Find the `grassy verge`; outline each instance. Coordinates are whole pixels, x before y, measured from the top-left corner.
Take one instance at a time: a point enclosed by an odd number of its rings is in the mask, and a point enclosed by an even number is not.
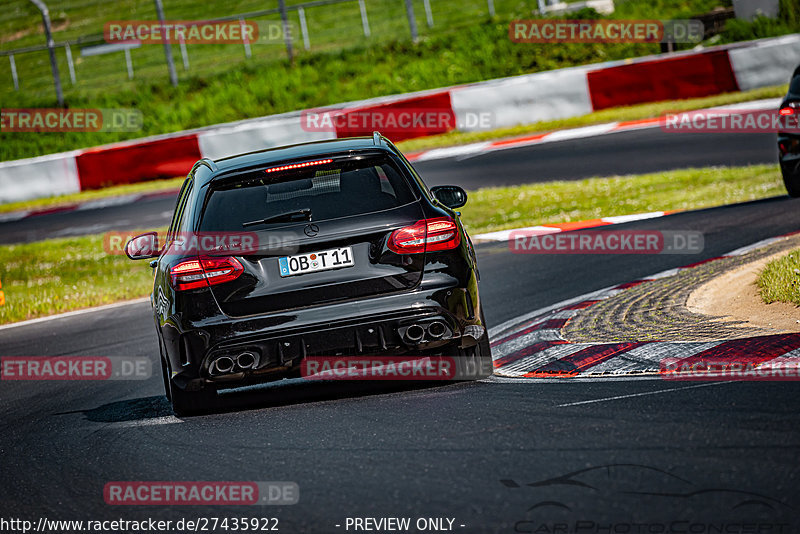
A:
[[[486,188],[470,193],[470,200],[463,210],[463,219],[472,234],[508,228],[547,223],[563,222],[660,210],[696,209],[785,194],[777,166],[763,165],[741,168],[708,168],[683,170],[636,176],[603,178],[499,188]],[[146,262],[133,262],[122,256],[105,254],[101,235],[95,235],[0,247],[0,278],[6,298],[6,305],[0,307],[0,324],[138,297],[146,296],[152,288],[152,273]]]
[[[0,309],[0,324],[43,316],[145,296],[152,290],[152,273],[146,262],[132,262],[124,256],[107,254],[104,250],[102,234],[0,247],[0,279],[6,302]]]
[[[470,193],[468,203],[462,210],[464,222],[472,235],[480,233],[539,224],[577,221],[617,215],[624,215],[665,210],[680,210],[699,209],[786,194],[777,165],[758,165],[738,168],[715,167],[681,170],[623,177],[593,178],[577,181],[561,181],[521,186],[483,189]]]
[[[609,109],[577,117],[481,132],[455,132],[399,142],[398,147],[406,153],[448,146],[460,145],[475,142],[508,138],[533,133],[600,124],[610,122],[643,119],[657,117],[669,112],[679,112],[784,96],[788,89],[787,84],[742,92],[725,94],[701,98],[645,104]],[[168,179],[125,185],[55,197],[50,197],[4,204],[0,204],[0,214],[20,210],[55,207],[61,205],[135,193],[145,193],[180,188],[183,178]]]
[[[800,250],[795,250],[784,256],[768,263],[759,275],[757,282],[762,299],[765,303],[780,302],[790,303],[800,306]]]

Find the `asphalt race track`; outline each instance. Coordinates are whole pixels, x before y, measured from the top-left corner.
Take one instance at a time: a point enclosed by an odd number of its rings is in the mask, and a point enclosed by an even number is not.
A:
[[[529,146],[464,157],[416,162],[415,166],[429,185],[455,184],[470,190],[482,187],[577,179],[588,177],[633,174],[711,165],[734,166],[777,162],[777,150],[774,134],[680,134],[663,132],[658,127],[644,130],[623,132],[594,137]],[[118,230],[150,228],[168,225],[174,206],[174,197],[161,198],[116,206],[111,200],[108,207],[42,215],[11,222],[0,222],[0,244],[5,244]]]
[[[580,525],[582,533],[715,532],[711,527],[722,525],[717,532],[745,532],[743,524],[761,524],[763,532],[798,532],[800,503],[800,399],[797,382],[673,383],[657,379],[576,381],[562,380],[449,384],[405,389],[383,385],[296,383],[251,388],[225,394],[226,412],[180,420],[171,415],[158,375],[144,382],[2,382],[0,404],[5,425],[0,445],[2,462],[0,500],[17,517],[29,519],[117,519],[225,517],[277,517],[281,532],[343,532],[348,517],[441,517],[453,519],[455,532],[557,532],[560,524]],[[478,245],[485,313],[490,326],[571,297],[706,258],[800,228],[798,201],[783,197],[630,223],[614,229],[703,230],[706,248],[701,255],[604,256],[514,255],[504,243]],[[157,349],[149,303],[140,303],[0,330],[1,356],[70,355],[148,356],[156,364]],[[109,506],[103,501],[103,487],[108,481],[294,481],[300,486],[300,502],[292,506],[209,507]]]

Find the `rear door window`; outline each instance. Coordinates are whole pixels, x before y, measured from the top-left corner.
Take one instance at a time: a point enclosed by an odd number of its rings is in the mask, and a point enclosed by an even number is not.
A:
[[[395,163],[387,154],[336,159],[331,162],[275,172],[264,172],[270,168],[287,165],[283,163],[227,180],[213,188],[207,200],[200,225],[200,231],[235,231],[244,228],[255,230],[288,224],[286,220],[254,225],[248,223],[283,214],[310,210],[312,221],[320,221],[381,211],[404,205],[415,200],[415,195]]]

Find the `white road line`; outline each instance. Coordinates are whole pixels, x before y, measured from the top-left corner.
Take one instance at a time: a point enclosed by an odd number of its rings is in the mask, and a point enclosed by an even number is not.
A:
[[[146,426],[184,423],[184,421],[174,416],[170,415],[171,416],[166,416],[128,421],[115,422],[108,425],[109,426],[118,428]]]
[[[636,397],[652,395],[696,388],[712,386],[731,383],[733,381],[727,381],[723,382],[713,382],[677,388],[668,389],[625,395],[582,401],[558,405],[555,407],[566,407],[589,404]]]

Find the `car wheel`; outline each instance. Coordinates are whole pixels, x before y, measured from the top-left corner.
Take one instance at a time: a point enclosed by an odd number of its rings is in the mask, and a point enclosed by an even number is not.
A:
[[[480,315],[482,324],[485,329],[484,335],[476,346],[479,374],[478,378],[480,379],[490,377],[493,373],[493,359],[491,351],[490,341],[483,312],[482,309]]]
[[[783,164],[781,164],[782,177],[789,196],[796,198],[800,196],[800,170],[796,165],[793,171]]]
[[[198,391],[187,391],[175,386],[171,379],[169,382],[169,397],[172,404],[172,410],[177,415],[198,415],[210,412],[217,406],[217,391],[211,387],[206,387]]]
[[[168,401],[171,401],[171,394],[169,382],[169,371],[168,367],[166,363],[163,358],[159,358],[161,364],[162,376],[163,383],[165,391],[165,395]]]
[[[489,338],[488,329],[485,329],[484,334],[475,346],[465,349],[459,350],[459,361],[457,367],[457,376],[462,377],[466,380],[477,380],[487,378],[493,374],[493,363]],[[482,310],[480,314],[482,325],[486,325]]]

